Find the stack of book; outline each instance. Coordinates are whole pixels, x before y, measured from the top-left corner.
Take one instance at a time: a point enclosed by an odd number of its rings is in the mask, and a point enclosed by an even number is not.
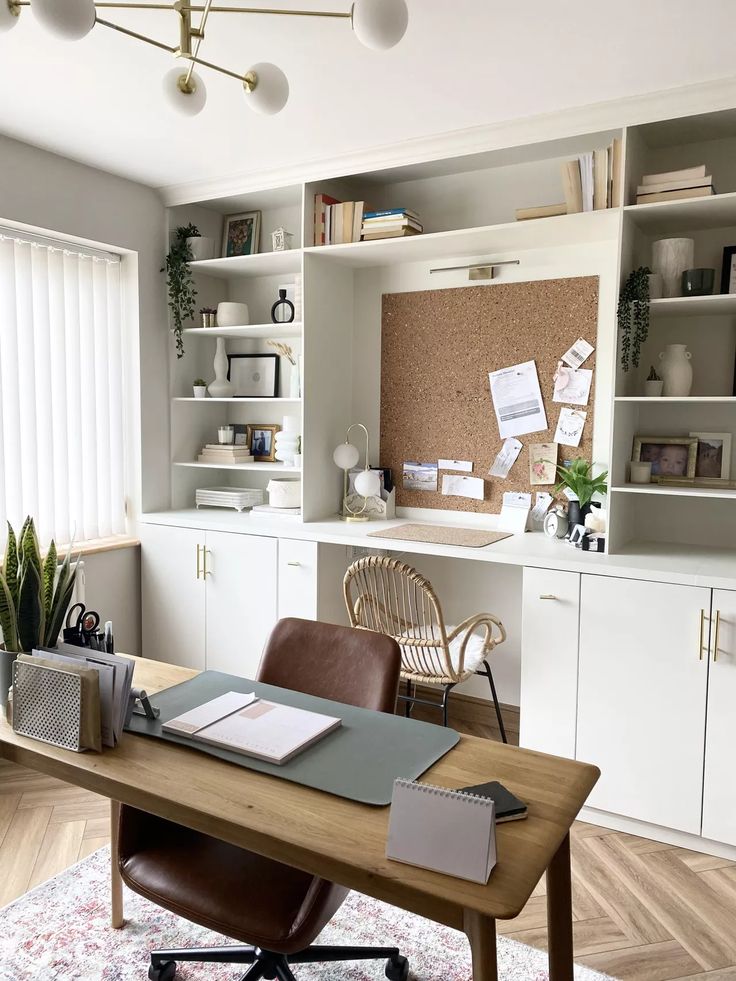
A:
[[[198,457],[198,463],[205,463],[214,464],[225,466],[248,463],[254,462],[254,458],[250,453],[248,446],[239,446],[224,444],[206,444]]]
[[[642,177],[642,183],[638,186],[636,204],[642,204],[663,201],[709,196],[716,193],[713,184],[713,177],[706,173],[706,165],[701,165],[682,170],[655,174],[647,174]]]
[[[403,208],[397,208],[378,211],[367,211],[363,217],[362,230],[362,239],[365,241],[397,237],[405,237],[423,233],[423,227],[416,212]]]
[[[567,161],[561,165],[564,193],[567,213],[575,213],[619,207],[622,205],[621,140],[616,137],[608,147],[581,154],[573,160]]]
[[[315,216],[314,239],[315,245],[327,245],[342,244],[360,241],[360,237],[364,210],[364,202],[360,201],[341,202],[331,196],[319,193],[315,198]]]

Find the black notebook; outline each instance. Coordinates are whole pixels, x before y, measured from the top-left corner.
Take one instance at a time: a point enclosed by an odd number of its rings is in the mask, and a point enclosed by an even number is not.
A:
[[[528,811],[527,806],[519,799],[500,783],[495,780],[484,784],[461,788],[459,792],[471,794],[481,797],[493,799],[495,805],[496,823],[500,823],[527,818]]]

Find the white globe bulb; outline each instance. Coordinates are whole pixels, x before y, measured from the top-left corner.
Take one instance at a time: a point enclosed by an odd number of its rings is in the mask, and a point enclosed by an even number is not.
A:
[[[182,115],[194,116],[200,113],[206,104],[207,96],[205,84],[197,73],[192,72],[189,84],[190,92],[183,89],[188,69],[186,66],[180,65],[167,72],[162,81],[164,94],[170,106]]]
[[[96,17],[94,0],[32,0],[31,9],[35,16],[44,27],[59,38],[67,40],[79,40],[86,36],[94,26]]]
[[[356,476],[355,483],[355,491],[363,497],[379,496],[381,487],[379,473],[372,470],[365,470]]]
[[[352,27],[359,41],[368,48],[382,51],[393,47],[404,37],[408,24],[408,12],[405,0],[355,0],[352,11]]]
[[[11,6],[10,0],[0,0],[0,33],[9,32],[19,21],[20,7]]]
[[[255,75],[255,84],[250,90],[246,81],[246,91],[249,105],[257,112],[267,115],[272,115],[281,111],[287,103],[289,96],[289,82],[283,71],[275,65],[270,63],[258,63],[248,70],[246,76]]]
[[[337,467],[344,470],[349,470],[357,465],[359,458],[359,450],[353,445],[347,442],[339,445],[335,450],[333,454],[333,459]]]

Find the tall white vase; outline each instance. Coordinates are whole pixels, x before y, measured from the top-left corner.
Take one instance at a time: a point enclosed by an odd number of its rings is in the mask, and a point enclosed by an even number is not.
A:
[[[234,396],[234,386],[227,380],[228,364],[224,338],[220,337],[216,339],[216,351],[214,361],[215,380],[208,386],[208,390],[211,397],[216,398],[228,398]]]
[[[693,371],[691,361],[692,354],[687,350],[687,344],[670,344],[665,346],[665,351],[658,354],[661,362],[660,373],[664,382],[663,393],[664,397],[686,397],[690,395],[693,381]]]
[[[694,240],[686,238],[672,238],[655,241],[652,246],[652,272],[661,275],[663,283],[663,297],[669,297],[681,296],[681,272],[694,267]]]

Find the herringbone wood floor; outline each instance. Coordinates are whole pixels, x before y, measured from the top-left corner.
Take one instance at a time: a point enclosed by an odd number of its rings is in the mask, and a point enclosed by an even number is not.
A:
[[[736,867],[734,863],[581,823],[576,824],[572,837],[575,959],[623,981],[669,981],[686,978],[695,981],[736,981]],[[0,760],[0,907],[87,855],[109,840],[108,802],[92,794]],[[544,879],[520,917],[498,924],[501,932],[538,948],[546,943]],[[475,735],[497,737],[486,706],[455,702],[454,725]],[[518,742],[518,719],[507,709],[511,741]]]

